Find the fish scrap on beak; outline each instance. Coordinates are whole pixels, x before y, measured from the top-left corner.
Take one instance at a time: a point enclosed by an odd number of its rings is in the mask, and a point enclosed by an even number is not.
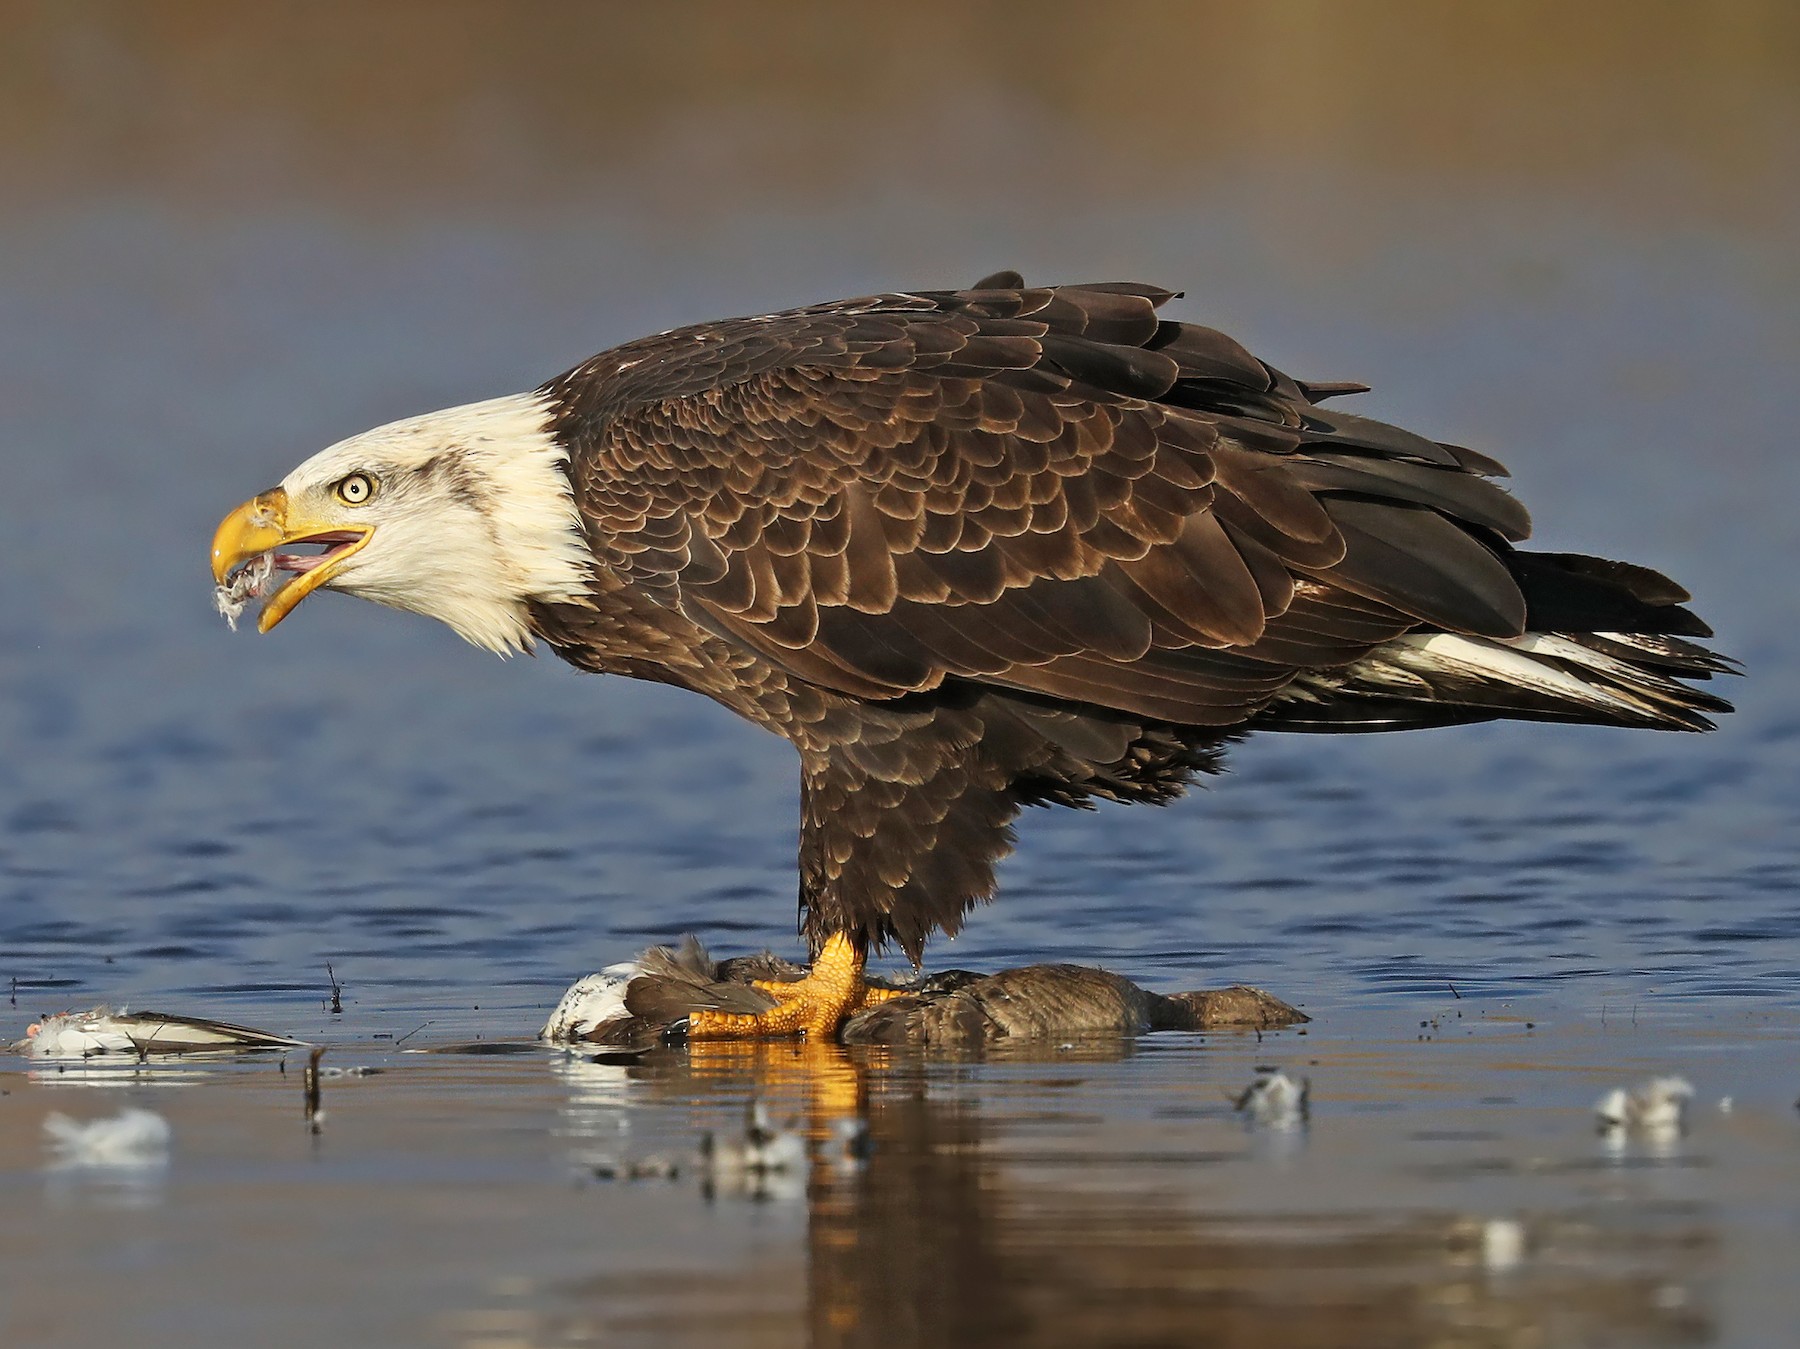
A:
[[[290,518],[290,501],[285,490],[277,487],[243,503],[224,518],[214,537],[211,560],[219,611],[234,625],[250,599],[265,599],[257,629],[265,634],[282,621],[308,594],[330,580],[348,558],[361,549],[373,535],[373,525],[344,526],[342,522]],[[293,573],[295,578],[269,593],[268,584],[275,571]],[[323,551],[304,553],[281,552],[286,547],[318,545]]]

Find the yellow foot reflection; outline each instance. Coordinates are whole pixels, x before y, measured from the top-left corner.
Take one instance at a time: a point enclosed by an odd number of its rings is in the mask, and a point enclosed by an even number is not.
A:
[[[814,1039],[834,1039],[845,1019],[872,1003],[899,996],[896,991],[868,986],[864,979],[866,953],[860,944],[841,932],[828,939],[808,974],[798,981],[758,980],[755,986],[775,999],[777,1005],[764,1013],[744,1014],[699,1010],[688,1016],[688,1035],[691,1040],[784,1038],[801,1034]]]
[[[779,1122],[798,1116],[809,1139],[822,1142],[832,1138],[844,1119],[864,1119],[868,1109],[868,1077],[866,1065],[839,1044],[798,1040],[719,1039],[690,1042],[684,1056],[685,1071],[693,1080],[706,1083],[712,1094],[741,1093],[764,1104],[770,1117]]]

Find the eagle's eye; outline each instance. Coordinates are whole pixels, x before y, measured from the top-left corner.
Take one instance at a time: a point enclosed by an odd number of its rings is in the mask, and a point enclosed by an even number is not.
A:
[[[374,493],[376,484],[374,479],[366,473],[356,472],[345,477],[336,484],[335,491],[340,500],[349,505],[359,505],[368,501]]]

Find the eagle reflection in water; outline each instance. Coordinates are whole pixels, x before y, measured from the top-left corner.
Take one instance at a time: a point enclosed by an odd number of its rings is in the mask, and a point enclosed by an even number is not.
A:
[[[994,1072],[975,1072],[936,1053],[819,1043],[698,1043],[606,1064],[568,1060],[569,1110],[669,1106],[686,1119],[735,1120],[746,1099],[808,1138],[819,1161],[796,1183],[718,1193],[714,1204],[759,1202],[805,1220],[762,1224],[763,1246],[706,1272],[608,1269],[543,1290],[558,1310],[530,1312],[557,1343],[633,1325],[654,1343],[837,1346],[1084,1345],[1419,1347],[1613,1342],[1681,1346],[1711,1343],[1718,1328],[1704,1306],[1670,1297],[1710,1264],[1718,1241],[1703,1209],[1598,1213],[1562,1182],[1549,1210],[1525,1217],[1526,1262],[1499,1268],[1484,1250],[1482,1221],[1445,1203],[1357,1208],[1297,1158],[1285,1185],[1220,1088],[1208,1095],[1205,1063],[1181,1062],[1175,1094],[1195,1103],[1181,1118],[1119,1119],[1107,1084],[1112,1067],[1143,1052],[1117,1035],[1055,1045],[1031,1041],[979,1051]],[[844,1117],[868,1122],[867,1157],[851,1166],[834,1160]],[[678,1224],[693,1191],[653,1181],[633,1202],[663,1200]],[[1158,1056],[1132,1066],[1132,1081],[1170,1068]],[[1377,1174],[1403,1160],[1392,1154],[1366,1159]]]

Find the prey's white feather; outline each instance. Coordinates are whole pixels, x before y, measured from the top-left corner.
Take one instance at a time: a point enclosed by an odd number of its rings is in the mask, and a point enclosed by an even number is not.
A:
[[[214,598],[215,606],[220,615],[225,618],[231,630],[235,631],[242,615],[251,600],[263,597],[268,591],[268,583],[274,573],[274,561],[271,554],[263,554],[239,569],[227,582],[216,587]]]
[[[539,1033],[540,1039],[558,1042],[585,1039],[593,1032],[611,1023],[628,1019],[631,1015],[625,1005],[625,988],[641,971],[637,962],[624,962],[609,966],[604,971],[584,976],[567,990]]]
[[[27,1027],[25,1038],[11,1045],[14,1050],[29,1057],[52,1059],[82,1059],[107,1054],[137,1054],[137,1047],[131,1036],[107,1008],[96,1008],[89,1011],[49,1015]]]

